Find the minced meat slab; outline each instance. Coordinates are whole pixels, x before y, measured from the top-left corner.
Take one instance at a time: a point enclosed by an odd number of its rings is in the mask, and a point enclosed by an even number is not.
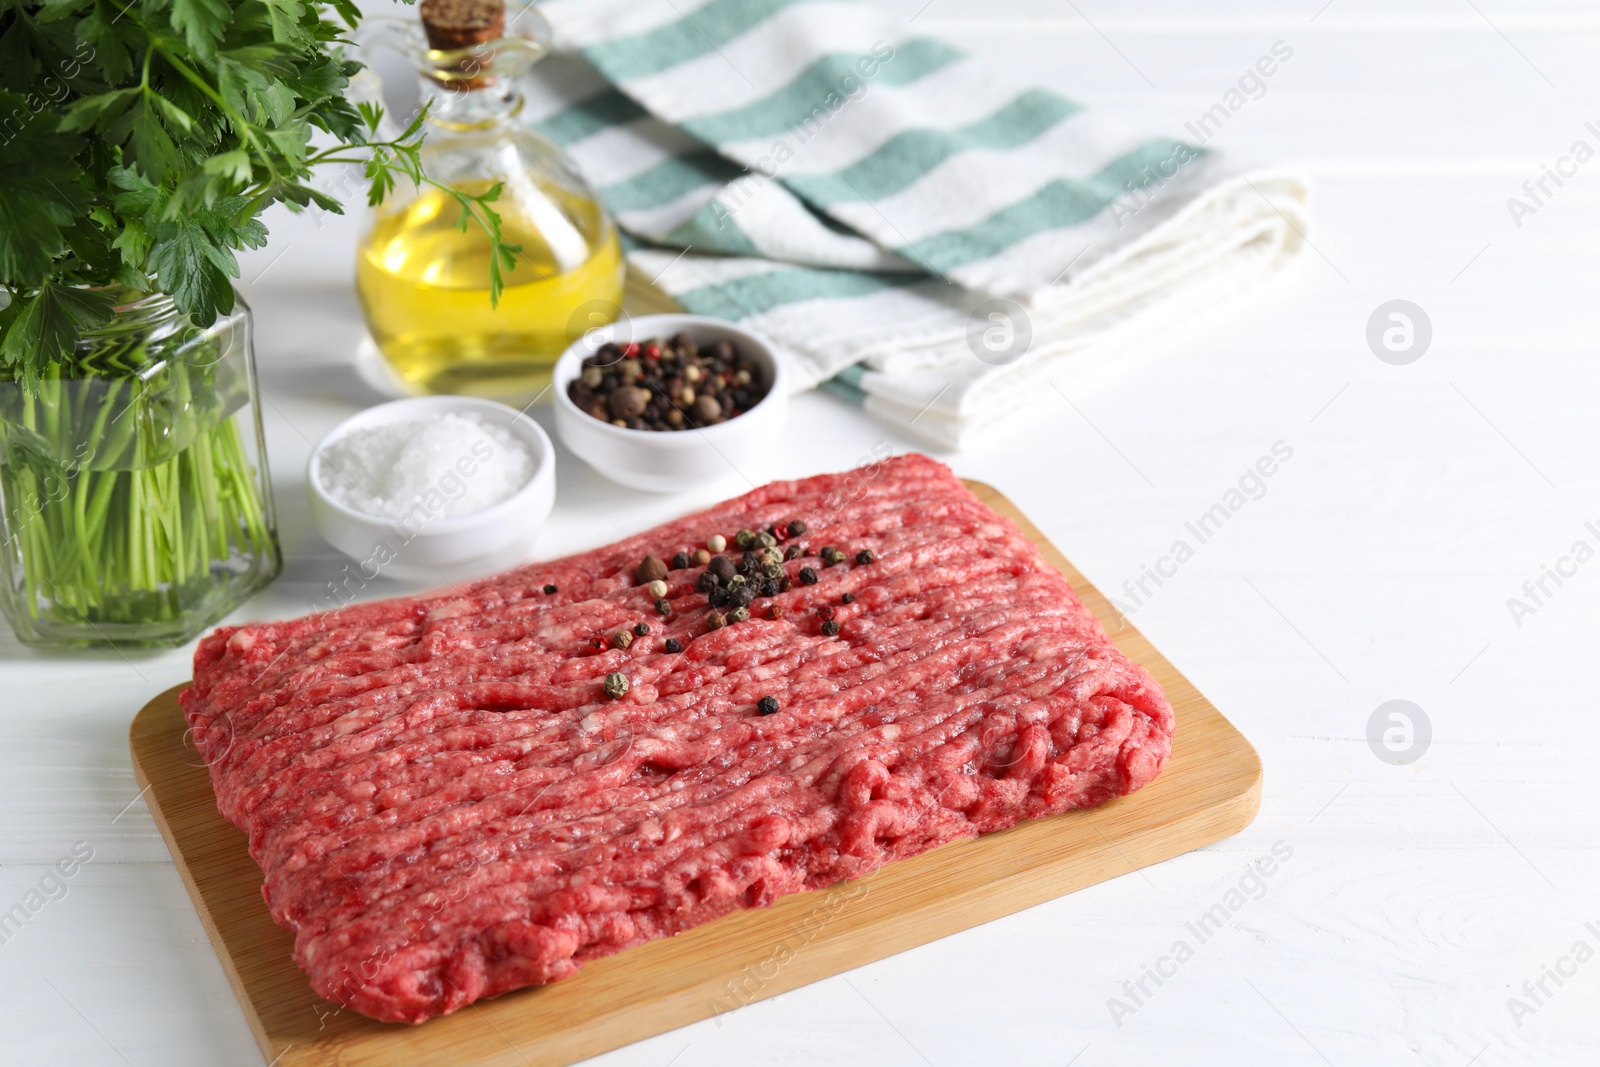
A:
[[[319,994],[383,1021],[419,1022],[509,990],[563,978],[591,960],[804,890],[819,889],[942,844],[1124,795],[1154,779],[1169,757],[1174,714],[1150,674],[1121,655],[1064,580],[1010,522],[980,503],[941,463],[912,454],[843,474],[780,482],[606,547],[433,594],[362,604],[282,622],[222,628],[201,641],[183,707],[225,816],[246,832],[273,918],[295,934],[295,957]],[[731,563],[745,564],[733,538],[740,529],[783,532],[797,518],[809,528],[779,546],[804,546],[742,620],[713,629],[701,566],[670,570],[665,617],[635,571],[646,554],[669,560],[723,534]],[[623,697],[607,697],[603,680],[617,672],[631,683]],[[609,638],[648,625],[625,649]],[[845,553],[831,566],[817,555],[825,546]]]

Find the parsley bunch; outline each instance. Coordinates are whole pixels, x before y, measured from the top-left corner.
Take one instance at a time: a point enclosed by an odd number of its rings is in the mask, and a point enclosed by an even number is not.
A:
[[[0,0],[0,303],[0,377],[34,377],[69,356],[81,331],[105,324],[112,313],[108,287],[163,291],[200,327],[233,309],[238,250],[264,245],[268,232],[258,216],[274,203],[341,211],[340,203],[307,181],[316,165],[360,162],[370,183],[369,203],[378,204],[400,177],[425,183],[419,160],[422,114],[397,139],[379,139],[380,109],[348,102],[343,92],[360,65],[343,57],[344,36],[361,18],[352,0]],[[498,186],[475,196],[441,185],[491,238],[496,264],[510,264],[519,248],[501,241],[499,216],[488,204],[499,196]],[[313,149],[317,131],[332,136],[334,147]]]

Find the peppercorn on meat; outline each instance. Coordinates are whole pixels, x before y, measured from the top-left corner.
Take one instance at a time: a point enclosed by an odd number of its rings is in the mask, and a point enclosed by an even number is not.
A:
[[[509,572],[459,590],[354,606],[284,622],[221,628],[201,642],[183,706],[224,815],[246,831],[273,918],[295,934],[295,955],[318,993],[381,1020],[416,1022],[522,986],[561,979],[585,962],[799,891],[824,887],[942,844],[1125,794],[1152,780],[1168,758],[1174,716],[1154,680],[1112,646],[1095,619],[1014,525],[980,503],[942,464],[909,455],[843,474],[777,483],[598,550]]]

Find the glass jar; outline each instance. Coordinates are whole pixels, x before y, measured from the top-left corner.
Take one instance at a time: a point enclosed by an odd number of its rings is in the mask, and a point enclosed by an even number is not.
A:
[[[108,324],[84,333],[73,356],[36,375],[0,377],[0,606],[20,640],[31,645],[171,646],[186,643],[276,576],[281,566],[257,395],[249,310],[243,303],[208,327],[197,328],[164,296],[124,292]]]
[[[620,313],[626,267],[615,226],[595,193],[560,149],[521,120],[523,100],[516,80],[548,50],[549,28],[533,8],[518,8],[502,36],[467,49],[433,50],[418,19],[375,18],[363,23],[362,47],[387,46],[402,54],[417,71],[428,110],[420,161],[430,185],[397,188],[372,213],[357,259],[357,289],[371,337],[388,363],[410,387],[422,392],[471,394],[506,400],[533,397],[544,389],[555,361],[571,342],[588,330],[615,320]],[[484,205],[498,215],[504,241],[519,247],[509,262],[498,263],[504,282],[497,301],[491,298],[491,272],[497,265],[483,221],[455,193],[493,196]]]

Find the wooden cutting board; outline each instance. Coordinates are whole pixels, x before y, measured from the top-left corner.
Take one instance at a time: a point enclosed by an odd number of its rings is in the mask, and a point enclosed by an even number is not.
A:
[[[477,1004],[417,1027],[378,1023],[318,997],[292,959],[292,935],[272,922],[261,894],[262,873],[247,853],[245,835],[218,814],[205,766],[187,740],[175,688],[156,698],[137,715],[130,730],[133,764],[154,815],[268,1062],[274,1065],[490,1065],[557,1067],[828,977],[1211,843],[1249,825],[1260,804],[1261,765],[1251,745],[996,489],[969,481],[983,501],[1014,520],[1070,582],[1125,654],[1153,672],[1177,712],[1177,734],[1170,763],[1154,784],[1097,809],[1041,819],[975,840],[952,843],[825,891],[793,895],[764,910],[749,911],[588,964],[570,979]]]

